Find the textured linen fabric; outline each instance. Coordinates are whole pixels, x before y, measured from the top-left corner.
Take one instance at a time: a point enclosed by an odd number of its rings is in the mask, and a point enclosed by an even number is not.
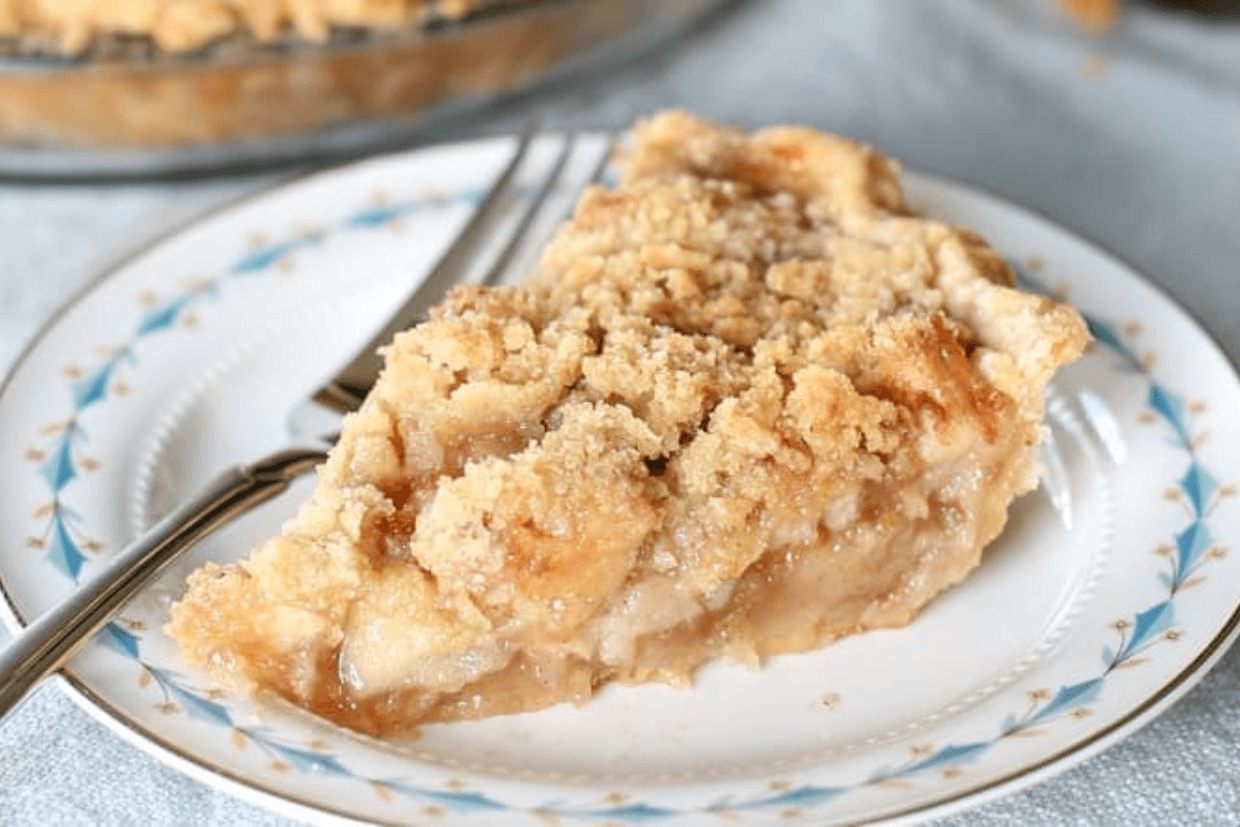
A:
[[[746,126],[797,121],[867,140],[913,167],[976,184],[1047,216],[1118,253],[1183,303],[1236,361],[1240,351],[1240,88],[1240,21],[1200,19],[1134,1],[1121,26],[1104,38],[1094,38],[1053,14],[1047,0],[774,0],[745,4],[678,47],[601,81],[562,89],[532,105],[550,125],[621,126],[642,113],[673,105]],[[1230,653],[1192,693],[1136,735],[1062,776],[945,820],[952,825],[1029,824],[1240,824],[1240,652]],[[214,791],[158,763],[106,731],[51,686],[44,686],[0,726],[0,823],[7,825],[286,824],[293,823]],[[178,222],[272,181],[271,176],[179,185],[42,188],[0,187],[0,368],[5,368],[53,310],[113,259]],[[487,126],[489,132],[512,127],[516,116]]]

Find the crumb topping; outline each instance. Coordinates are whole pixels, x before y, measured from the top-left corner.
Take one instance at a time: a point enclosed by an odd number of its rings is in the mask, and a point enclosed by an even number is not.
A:
[[[243,29],[263,43],[291,31],[313,42],[325,39],[334,27],[363,27],[388,30],[411,26],[432,13],[455,20],[494,0],[273,0],[75,0],[0,0],[0,35],[40,38],[56,42],[64,53],[75,54],[84,50],[98,37],[106,35],[147,36],[168,53],[195,49],[217,38]]]

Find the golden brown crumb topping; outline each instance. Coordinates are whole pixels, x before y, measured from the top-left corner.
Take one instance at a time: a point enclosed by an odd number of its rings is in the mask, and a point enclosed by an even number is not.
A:
[[[323,40],[334,26],[394,29],[412,25],[431,12],[444,17],[459,18],[493,0],[243,0],[38,0],[0,0],[0,36],[13,35],[45,38],[57,42],[66,54],[81,52],[99,35],[149,35],[161,49],[173,52],[195,49],[213,39],[244,29],[262,42],[292,30],[308,40]]]
[[[1079,354],[1087,338],[1080,317],[1065,305],[1015,290],[1008,265],[976,235],[910,214],[899,188],[897,164],[854,142],[802,128],[774,128],[746,136],[673,111],[637,125],[618,188],[590,188],[526,282],[513,288],[457,287],[427,323],[397,336],[386,352],[386,370],[323,467],[315,495],[283,532],[240,564],[197,572],[169,627],[190,660],[211,665],[231,680],[272,689],[350,726],[375,731],[583,699],[604,680],[682,679],[704,660],[722,653],[741,659],[808,647],[863,628],[906,623],[933,595],[965,576],[1001,529],[1011,497],[1031,488],[1046,384],[1057,367]]]

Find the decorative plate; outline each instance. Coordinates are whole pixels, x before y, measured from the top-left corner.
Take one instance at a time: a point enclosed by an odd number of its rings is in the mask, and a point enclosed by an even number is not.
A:
[[[1039,490],[1015,503],[1009,527],[968,582],[937,599],[909,628],[861,635],[809,654],[777,658],[758,672],[723,663],[707,667],[691,691],[656,685],[607,688],[592,704],[478,722],[428,726],[417,739],[383,742],[345,732],[288,706],[236,697],[179,660],[160,627],[187,571],[207,559],[236,558],[290,514],[307,486],[207,541],[127,607],[63,672],[64,689],[119,734],[204,782],[307,820],[405,823],[437,816],[463,824],[767,824],[803,816],[819,824],[939,815],[1013,791],[1074,765],[1144,725],[1199,680],[1237,634],[1240,558],[1228,552],[1240,533],[1235,477],[1240,436],[1240,382],[1215,345],[1179,308],[1117,260],[1029,213],[960,186],[910,175],[906,183],[913,204],[933,216],[977,228],[1015,263],[1033,287],[1064,294],[1088,315],[1096,345],[1083,360],[1059,374],[1049,406],[1053,440],[1045,464],[1055,498]],[[0,577],[11,627],[46,609],[134,534],[225,466],[279,446],[291,404],[356,348],[434,259],[513,149],[509,138],[420,150],[315,175],[214,214],[143,251],[96,282],[56,317],[20,360],[0,392]],[[586,137],[573,154],[571,173],[583,178],[602,148],[601,138]],[[531,168],[547,163],[558,137],[541,138]]]

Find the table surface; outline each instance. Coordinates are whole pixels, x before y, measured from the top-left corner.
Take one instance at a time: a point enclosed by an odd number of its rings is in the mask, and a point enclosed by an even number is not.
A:
[[[746,127],[794,121],[855,136],[903,160],[907,166],[975,184],[1042,213],[1119,254],[1181,302],[1236,361],[1240,352],[1240,80],[1240,20],[1198,18],[1135,1],[1115,31],[1094,37],[1055,15],[1048,0],[773,0],[745,4],[676,47],[604,79],[562,88],[530,104],[549,125],[621,127],[640,114],[675,105]],[[1135,736],[1062,776],[944,822],[953,824],[1238,823],[1240,815],[1240,716],[1231,708],[1240,696],[1239,650],[1229,655],[1183,700]],[[157,824],[286,825],[292,822],[208,789],[126,745],[78,709],[49,681],[0,726],[0,820],[9,825],[131,824],[140,818]],[[7,369],[28,340],[67,297],[126,251],[211,208],[267,186],[286,172],[176,184],[76,187],[0,186],[0,371]],[[511,129],[513,123],[492,122],[487,131]]]

